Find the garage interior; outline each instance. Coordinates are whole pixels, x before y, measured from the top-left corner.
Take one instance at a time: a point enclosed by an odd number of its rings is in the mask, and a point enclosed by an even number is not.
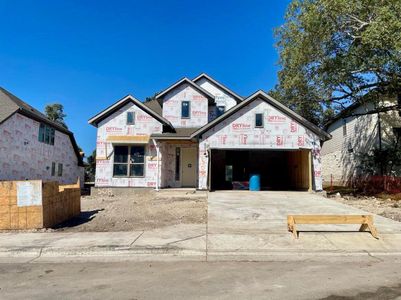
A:
[[[310,151],[306,150],[229,150],[211,149],[210,181],[210,185],[211,190],[221,190],[244,189],[237,186],[247,186],[251,174],[259,174],[261,190],[307,190],[311,188],[311,174]]]

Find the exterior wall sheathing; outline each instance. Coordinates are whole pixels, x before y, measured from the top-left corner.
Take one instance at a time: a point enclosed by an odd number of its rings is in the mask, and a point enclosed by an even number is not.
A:
[[[16,113],[0,125],[0,180],[56,180],[63,184],[75,183],[78,177],[83,181],[83,167],[78,166],[78,160],[69,136],[56,130],[54,145],[46,144],[38,141],[39,129],[40,123],[23,115]],[[63,164],[63,169],[62,176],[52,175],[52,162]]]
[[[163,97],[163,117],[170,121],[172,125],[176,128],[188,127],[193,128],[201,127],[205,125],[208,121],[208,99],[204,95],[188,84],[184,84],[172,90]],[[190,101],[190,118],[181,118],[181,101]]]
[[[312,154],[313,176],[313,188],[320,191],[322,187],[320,140],[318,136],[291,118],[259,98],[248,105],[232,115],[202,135],[199,145],[199,167],[198,171],[199,189],[208,189],[208,179],[209,149],[246,149],[285,150],[310,149]],[[264,128],[255,128],[254,123],[255,113],[263,113]]]
[[[108,137],[128,137],[133,136],[144,137],[148,137],[153,133],[162,133],[162,124],[144,111],[132,103],[129,103],[103,120],[99,123],[97,133],[96,176],[95,187],[155,187],[157,175],[157,157],[156,148],[150,139],[145,145],[145,169],[143,177],[113,177],[113,165],[114,159],[113,142],[108,141]],[[127,125],[127,112],[135,112],[135,125]],[[118,145],[118,142],[114,142],[114,145]],[[129,145],[128,141],[125,145]]]
[[[210,122],[216,118],[216,108],[215,106],[224,106],[226,111],[233,107],[237,104],[236,100],[230,95],[218,87],[216,86],[206,78],[202,78],[197,81],[197,84],[207,91],[215,97],[214,106],[209,106],[209,114],[208,118]]]
[[[0,181],[0,230],[19,229],[35,229],[52,227],[69,219],[80,214],[80,183],[68,185],[59,185],[58,182],[44,182],[40,181]],[[20,183],[34,187],[31,193],[22,193],[23,199],[19,199],[19,185]]]

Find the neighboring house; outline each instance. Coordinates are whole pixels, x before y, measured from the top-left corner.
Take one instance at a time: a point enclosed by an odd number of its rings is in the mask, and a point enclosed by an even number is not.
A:
[[[98,128],[97,132],[96,187],[151,187],[155,188],[182,187],[195,187],[199,189],[230,189],[246,184],[252,174],[260,175],[262,189],[322,189],[320,148],[321,142],[330,138],[328,134],[295,113],[261,90],[244,99],[206,74],[202,74],[192,80],[183,78],[157,95],[156,99],[143,103],[132,96],[128,95],[90,119],[89,123]]]
[[[72,132],[66,129],[59,124],[50,120],[43,114],[4,89],[0,87],[0,180],[32,180],[57,181],[64,184],[74,183],[80,177],[83,184],[83,164],[82,159]]]
[[[345,109],[334,117],[330,122],[325,125],[325,130],[332,135],[332,139],[325,141],[322,147],[322,160],[324,185],[329,186],[330,184],[337,185],[346,185],[350,184],[352,180],[362,175],[367,175],[360,160],[374,149],[378,149],[381,141],[382,149],[400,137],[401,123],[401,119],[398,110],[389,108],[395,107],[396,101],[386,100],[380,104],[380,107],[388,107],[390,110],[380,113],[380,118],[374,103],[370,101],[363,103],[356,103]],[[378,167],[376,174],[381,175]]]

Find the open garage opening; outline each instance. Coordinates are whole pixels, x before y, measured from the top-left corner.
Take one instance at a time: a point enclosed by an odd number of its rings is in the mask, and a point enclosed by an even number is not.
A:
[[[310,150],[255,150],[251,149],[243,150],[229,150],[211,149],[210,186],[211,190],[249,189],[249,178],[253,175],[259,176],[261,190],[306,190],[310,189],[312,184]]]

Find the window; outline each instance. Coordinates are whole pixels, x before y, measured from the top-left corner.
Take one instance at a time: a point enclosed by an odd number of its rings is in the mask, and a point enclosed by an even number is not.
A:
[[[38,138],[39,142],[45,143],[50,145],[54,145],[55,135],[55,129],[43,123],[41,123],[39,127],[39,131]]]
[[[63,164],[59,163],[58,166],[58,171],[57,169],[58,173],[58,175],[60,178],[63,174]]]
[[[256,113],[255,116],[255,127],[263,127],[263,114],[261,113]]]
[[[346,136],[347,134],[347,132],[346,119],[343,119],[343,136]]]
[[[180,180],[180,148],[178,147],[176,148],[175,161],[175,180],[178,181]]]
[[[181,118],[190,118],[190,102],[188,101],[182,101],[181,106]]]
[[[225,110],[225,106],[217,106],[216,109],[216,117],[218,117],[222,115],[223,113],[224,115]]]
[[[127,112],[127,125],[134,125],[135,123],[135,112]]]
[[[120,177],[144,177],[145,153],[145,146],[114,146],[114,159],[113,176]]]
[[[51,172],[51,176],[55,176],[56,174],[56,163],[54,162],[52,162]]]

